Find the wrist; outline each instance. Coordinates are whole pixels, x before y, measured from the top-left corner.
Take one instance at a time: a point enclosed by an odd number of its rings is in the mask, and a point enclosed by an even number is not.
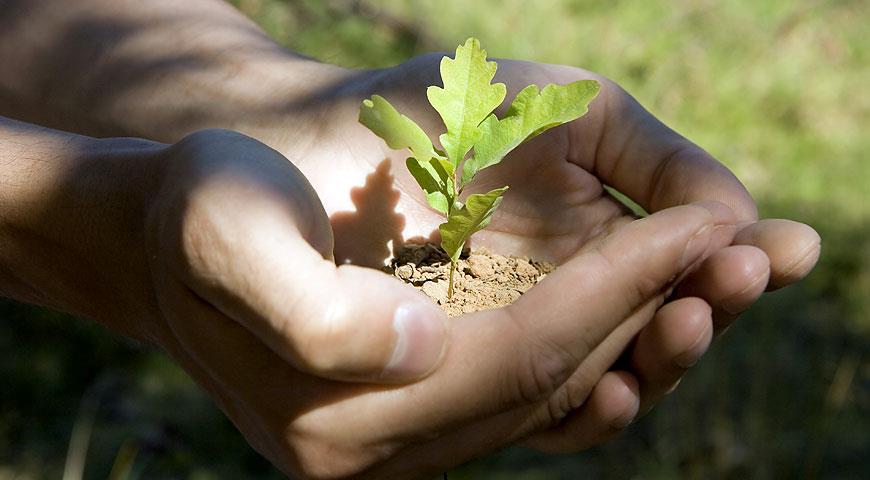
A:
[[[364,72],[358,71],[299,57],[290,52],[278,58],[260,58],[256,55],[239,61],[236,68],[241,73],[231,85],[221,85],[222,95],[226,103],[210,108],[208,113],[209,121],[196,128],[187,128],[183,135],[208,128],[219,128],[237,131],[257,139],[277,150],[292,160],[312,145],[315,140],[329,128],[335,128],[333,111],[343,98],[351,96],[356,100],[354,89]]]
[[[286,154],[295,150],[301,138],[313,138],[321,125],[318,121],[330,107],[333,100],[358,72],[302,57],[277,47],[247,48],[243,45],[235,51],[229,47],[225,50],[197,49],[196,45],[187,45],[192,50],[190,61],[173,61],[161,73],[142,82],[133,90],[122,84],[104,98],[84,97],[76,110],[97,119],[98,125],[86,133],[102,136],[132,136],[152,139],[166,143],[175,143],[191,133],[214,128],[234,130],[258,139]],[[112,75],[98,73],[93,78],[98,82]],[[100,85],[93,85],[84,90],[92,90]]]
[[[145,311],[151,308],[144,292],[150,289],[144,246],[144,215],[160,177],[159,153],[164,147],[160,144],[133,139],[94,139],[18,124],[26,134],[15,134],[17,152],[11,152],[12,162],[0,165],[0,177],[14,188],[5,188],[0,198],[0,294],[93,319],[125,334],[142,339],[154,338]],[[0,121],[0,134],[6,137],[9,133]]]

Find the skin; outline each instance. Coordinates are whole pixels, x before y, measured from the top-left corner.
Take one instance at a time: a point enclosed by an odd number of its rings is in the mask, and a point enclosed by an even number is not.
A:
[[[705,351],[711,340],[766,290],[787,285],[807,275],[819,256],[819,238],[810,227],[786,220],[758,220],[753,200],[731,173],[702,150],[663,125],[611,81],[580,69],[500,59],[497,79],[508,85],[508,101],[522,86],[595,78],[603,88],[586,117],[534,139],[477,179],[471,191],[511,184],[511,190],[489,228],[472,239],[497,251],[557,260],[563,267],[511,307],[447,321],[412,290],[371,271],[332,263],[378,264],[387,253],[372,255],[372,245],[430,234],[440,222],[404,168],[404,152],[392,152],[355,120],[360,100],[379,92],[438,139],[437,115],[425,104],[425,86],[436,84],[439,55],[427,55],[386,70],[354,71],[314,62],[279,49],[253,24],[220,1],[149,2],[84,0],[71,7],[48,1],[11,2],[0,38],[0,61],[21,66],[0,71],[0,114],[71,131],[98,136],[136,135],[175,145],[128,139],[94,140],[6,121],[0,173],[0,290],[7,296],[78,313],[160,346],[198,380],[257,449],[284,471],[318,479],[368,474],[374,478],[421,478],[518,440],[545,451],[577,451],[610,438],[669,391]],[[637,222],[601,186],[611,184],[655,214]],[[414,311],[404,337],[393,326],[400,306]],[[222,130],[186,135],[207,127],[234,128],[270,146]],[[693,236],[703,247],[684,255]],[[626,371],[608,371],[620,356]],[[379,185],[374,197],[359,185]],[[389,385],[425,377],[407,386]]]
[[[330,257],[333,231],[318,197],[299,170],[273,149],[240,134],[223,130],[203,130],[170,146],[136,139],[93,139],[0,118],[4,164],[0,234],[3,294],[83,315],[159,346],[182,366],[206,389],[252,444],[284,472],[310,478],[423,478],[504,445],[525,439],[546,449],[558,449],[559,439],[595,443],[613,429],[595,430],[596,423],[608,418],[610,397],[637,395],[637,387],[628,372],[606,373],[640,329],[684,299],[659,310],[677,279],[731,240],[736,232],[734,213],[720,203],[704,203],[667,209],[643,220],[627,223],[599,239],[510,307],[463,316],[451,323],[412,288],[374,270],[351,265],[336,266]],[[305,338],[330,351],[359,337],[358,330],[342,332],[343,317],[313,310],[342,300],[334,292],[345,285],[366,285],[367,294],[383,303],[375,315],[388,316],[391,302],[416,302],[450,331],[449,348],[439,350],[440,366],[426,377],[410,384],[343,382],[327,379],[317,363],[305,365],[321,351],[295,347],[293,340]],[[331,323],[328,335],[306,332],[304,322]],[[284,344],[268,344],[264,331],[274,335],[289,328]],[[557,433],[563,429],[578,429],[579,433]]]

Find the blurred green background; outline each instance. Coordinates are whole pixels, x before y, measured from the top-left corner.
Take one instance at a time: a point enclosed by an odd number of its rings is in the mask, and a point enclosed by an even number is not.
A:
[[[863,198],[870,186],[870,91],[870,1],[703,0],[546,1],[420,0],[235,0],[235,4],[285,46],[322,60],[355,67],[386,66],[430,50],[451,50],[468,36],[478,36],[491,55],[581,66],[615,79],[660,118],[710,151],[738,174],[759,202],[762,215],[793,218],[813,225],[823,236],[823,254],[818,268],[805,282],[769,295],[739,320],[686,377],[676,393],[610,444],[576,455],[548,456],[513,448],[449,472],[451,479],[698,478],[870,478],[870,203]],[[86,478],[120,477],[125,468],[141,478],[278,478],[278,474],[250,448],[188,377],[162,356],[86,322],[0,300],[0,478],[61,478],[65,462],[83,460]]]

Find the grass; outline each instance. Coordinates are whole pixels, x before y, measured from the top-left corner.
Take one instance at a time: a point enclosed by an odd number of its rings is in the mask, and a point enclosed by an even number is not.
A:
[[[469,36],[477,36],[492,55],[582,66],[614,78],[664,121],[711,152],[748,184],[764,215],[798,219],[816,227],[822,233],[824,253],[817,271],[800,285],[769,295],[729,331],[687,376],[676,393],[611,444],[582,453],[552,457],[514,448],[451,471],[450,479],[689,478],[865,478],[870,468],[870,348],[870,203],[863,199],[869,183],[870,42],[866,27],[870,5],[865,1],[701,0],[550,1],[385,0],[364,2],[332,0],[235,0],[236,4],[284,45],[323,60],[358,67],[391,65],[423,51],[449,50]],[[73,323],[41,310],[2,301],[0,315],[0,478],[59,478],[62,472],[67,445],[82,395],[94,384],[110,383],[95,419],[84,477],[106,478],[125,442],[139,447],[136,463],[145,467],[143,478],[276,478],[277,474],[248,447],[187,377],[169,362],[86,323]]]

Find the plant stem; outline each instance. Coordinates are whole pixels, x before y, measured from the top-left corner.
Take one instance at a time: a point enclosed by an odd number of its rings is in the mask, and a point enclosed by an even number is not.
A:
[[[456,266],[455,262],[451,261],[451,264],[449,273],[448,296],[448,301],[452,300],[454,285],[454,273]]]

